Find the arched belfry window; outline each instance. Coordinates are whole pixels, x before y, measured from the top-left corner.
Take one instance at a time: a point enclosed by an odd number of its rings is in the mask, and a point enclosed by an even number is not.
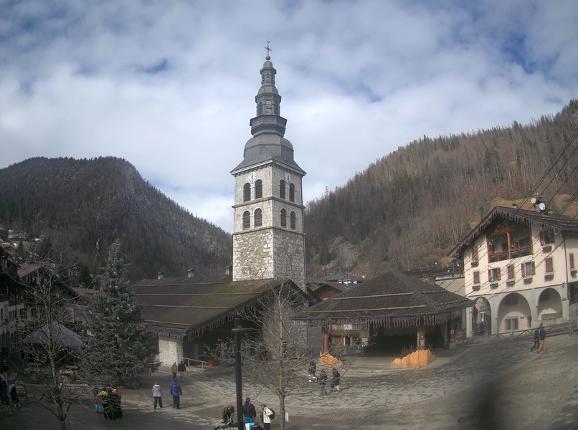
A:
[[[243,222],[242,220],[243,225],[244,226],[242,226],[244,230],[250,228],[250,213],[249,211],[245,211],[243,214]]]
[[[282,227],[286,227],[287,224],[286,220],[287,216],[286,215],[286,211],[285,209],[281,209],[280,218],[280,222]]]
[[[258,208],[254,212],[254,227],[258,227],[262,226],[262,210]]]
[[[244,202],[252,200],[251,199],[251,186],[249,183],[245,183],[243,189],[243,200]]]
[[[280,180],[280,185],[279,192],[280,198],[285,199],[286,197],[286,184],[284,180]]]
[[[262,182],[261,180],[257,180],[255,183],[255,199],[257,199],[262,198],[263,194],[262,189]]]
[[[296,201],[295,200],[295,187],[293,183],[292,182],[289,186],[289,200],[292,202]]]
[[[296,216],[295,212],[292,211],[290,214],[290,228],[294,230],[295,228],[296,230]]]

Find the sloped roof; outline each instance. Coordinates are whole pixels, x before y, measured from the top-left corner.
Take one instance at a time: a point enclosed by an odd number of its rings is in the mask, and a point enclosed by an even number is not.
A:
[[[185,332],[190,330],[195,331],[216,325],[229,317],[236,311],[253,304],[262,296],[272,289],[280,286],[283,281],[271,279],[233,282],[194,282],[194,279],[172,278],[162,279],[145,279],[133,284],[131,288],[135,294],[137,303],[142,307],[144,320],[152,329],[169,329],[173,331]]]
[[[341,324],[356,322],[370,322],[388,327],[413,327],[419,325],[432,326],[459,314],[462,309],[473,304],[470,300],[448,291],[440,287],[403,274],[398,272],[387,272],[379,276],[363,283],[323,302],[317,304],[298,314],[295,319],[307,321],[312,325]]]
[[[449,255],[456,258],[462,255],[463,251],[481,235],[490,226],[497,220],[505,220],[530,225],[537,225],[543,229],[553,231],[558,233],[565,232],[578,233],[578,221],[573,218],[560,215],[549,215],[530,210],[518,208],[500,206],[496,206],[487,214],[485,218],[464,237],[461,242],[450,251]]]
[[[46,325],[38,329],[33,332],[23,340],[24,343],[33,344],[40,344],[44,345],[48,343],[49,335],[54,339],[56,344],[62,347],[73,349],[79,349],[82,347],[83,343],[79,335],[62,325],[56,322],[49,325]]]

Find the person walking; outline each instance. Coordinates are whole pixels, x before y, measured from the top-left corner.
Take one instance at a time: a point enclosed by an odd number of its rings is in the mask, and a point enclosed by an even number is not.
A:
[[[538,350],[540,337],[540,333],[538,328],[536,328],[533,335],[533,345],[530,350],[530,352],[536,350],[537,354],[539,352]]]
[[[309,364],[308,373],[308,379],[310,383],[315,381],[317,380],[316,375],[316,365],[315,361],[311,360]]]
[[[173,408],[180,409],[180,397],[182,394],[182,389],[176,378],[171,382],[170,389],[170,393],[172,397],[173,401]]]
[[[254,425],[255,422],[256,412],[255,406],[251,403],[251,398],[247,397],[243,406],[243,415],[245,423],[247,429],[251,429]]]
[[[321,370],[318,380],[320,385],[320,395],[323,396],[327,394],[326,390],[326,386],[328,378],[326,373],[325,370]]]
[[[546,333],[542,323],[541,323],[539,327],[539,339],[538,352],[546,352],[546,348],[545,343]]]
[[[152,388],[152,393],[153,399],[154,409],[156,412],[157,406],[157,405],[161,408],[163,408],[162,401],[162,397],[161,388],[160,386],[156,381]]]
[[[184,361],[181,361],[178,366],[178,370],[181,381],[185,380],[184,379],[184,376],[186,371],[186,367]]]
[[[175,361],[171,367],[171,370],[173,379],[175,379],[177,375],[178,367]]]
[[[339,392],[340,388],[340,374],[337,369],[338,368],[333,368],[332,371],[332,378],[331,387],[333,391]]]
[[[10,397],[15,408],[21,408],[22,406],[20,402],[18,397],[16,385],[16,381],[14,380],[13,379],[12,384],[9,385],[8,389]]]
[[[262,404],[262,413],[264,430],[270,430],[271,422],[271,421],[274,416],[274,412],[269,408],[268,408],[266,404]]]

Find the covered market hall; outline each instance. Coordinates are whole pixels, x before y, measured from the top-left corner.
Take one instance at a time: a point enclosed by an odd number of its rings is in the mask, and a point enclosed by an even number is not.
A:
[[[305,322],[311,329],[315,327],[321,328],[321,352],[344,353],[359,351],[370,354],[401,356],[412,351],[440,347],[450,347],[463,333],[465,329],[464,310],[474,304],[470,300],[438,286],[392,270],[308,308],[297,315],[296,319]]]

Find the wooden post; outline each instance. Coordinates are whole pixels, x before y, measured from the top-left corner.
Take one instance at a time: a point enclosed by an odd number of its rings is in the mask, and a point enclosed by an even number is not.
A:
[[[416,347],[417,345],[417,350],[425,349],[426,345],[425,328],[421,326],[417,328],[417,340]]]
[[[329,351],[329,342],[328,327],[326,326],[324,326],[322,330],[322,353],[325,353]]]

